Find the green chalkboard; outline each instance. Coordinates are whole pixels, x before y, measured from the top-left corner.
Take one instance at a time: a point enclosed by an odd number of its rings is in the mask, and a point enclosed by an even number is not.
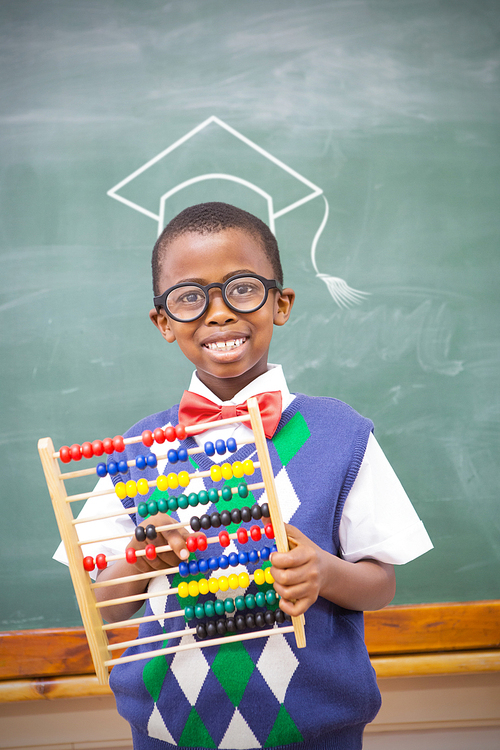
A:
[[[376,423],[376,433],[433,539],[436,550],[398,571],[397,604],[499,598],[499,378],[500,90],[500,6],[493,0],[353,0],[298,2],[294,0],[191,0],[184,2],[117,0],[4,0],[0,5],[2,112],[0,116],[1,367],[2,553],[1,627],[5,630],[80,624],[67,570],[50,559],[59,539],[36,448],[38,438],[49,434],[57,445],[121,433],[139,418],[176,402],[192,370],[173,345],[166,345],[147,317],[151,305],[150,254],[160,225],[188,203],[217,199],[236,203],[275,223],[288,285],[298,292],[291,322],[277,331],[270,360],[282,362],[292,390],[340,397]],[[337,277],[360,294],[337,305],[326,277]]]

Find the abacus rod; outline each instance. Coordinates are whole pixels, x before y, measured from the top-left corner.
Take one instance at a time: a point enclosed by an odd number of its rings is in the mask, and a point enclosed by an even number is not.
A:
[[[111,623],[104,624],[102,627],[103,630],[113,630],[116,628],[131,627],[131,625],[135,625],[167,619],[179,616],[179,612],[184,613],[184,609],[179,611],[167,612],[160,615],[154,615],[139,617]]]
[[[128,648],[132,646],[137,646],[150,643],[154,643],[163,640],[182,637],[186,635],[196,635],[196,628],[186,628],[182,630],[163,633],[152,636],[142,638],[138,638],[127,641],[114,643],[109,645],[109,651],[118,650],[124,648]]]
[[[140,654],[135,654],[125,657],[105,661],[104,665],[108,667],[118,664],[126,663],[134,661],[139,661],[143,659],[157,656],[161,656],[197,648],[202,648],[215,645],[219,646],[223,644],[248,640],[280,634],[294,632],[293,626],[292,626],[272,627],[256,633],[254,632],[233,636],[220,637],[215,639],[199,641],[194,643],[185,644],[174,647],[170,647]]]
[[[105,581],[100,581],[98,580],[90,585],[91,590],[92,589],[102,588],[110,586],[119,585],[124,583],[135,582],[141,580],[145,580],[163,576],[165,575],[165,569],[158,570],[132,575]]]

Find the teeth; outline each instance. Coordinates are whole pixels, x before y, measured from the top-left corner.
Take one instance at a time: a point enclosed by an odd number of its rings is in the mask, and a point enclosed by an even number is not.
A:
[[[206,344],[206,347],[211,350],[218,351],[225,351],[240,346],[244,343],[245,339],[243,337],[238,339],[231,340],[225,341],[221,341],[209,343]]]

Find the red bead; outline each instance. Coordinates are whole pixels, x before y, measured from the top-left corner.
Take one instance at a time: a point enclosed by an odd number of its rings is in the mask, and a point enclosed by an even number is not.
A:
[[[186,430],[184,425],[180,424],[178,424],[175,428],[176,437],[180,440],[184,440],[185,439],[187,435]]]
[[[136,550],[132,547],[128,547],[125,551],[125,554],[127,562],[131,564],[134,564],[137,560]]]
[[[106,438],[102,441],[104,452],[109,455],[113,453],[114,452],[114,448],[113,441],[111,438]]]
[[[259,541],[261,538],[261,528],[255,525],[251,527],[250,531],[250,535],[253,541]]]
[[[162,428],[157,428],[156,430],[155,428],[153,435],[154,435],[154,439],[157,443],[161,444],[165,442],[165,434]]]
[[[187,537],[186,541],[186,545],[189,551],[193,552],[197,549],[198,545],[197,540],[195,536],[192,535]]]
[[[80,460],[82,456],[82,453],[81,446],[77,444],[73,444],[70,448],[71,458],[76,461]]]
[[[274,532],[273,527],[271,523],[265,525],[264,530],[265,534],[267,538],[272,539],[274,538]]]
[[[197,538],[197,542],[198,550],[202,551],[206,550],[208,545],[207,538],[204,534],[200,534]]]
[[[126,449],[125,448],[124,440],[122,436],[116,436],[113,438],[113,442],[114,450],[117,452],[122,452]]]
[[[165,435],[167,441],[172,442],[176,441],[176,436],[175,429],[174,427],[170,425],[170,426],[166,427],[164,431]]]
[[[106,556],[103,554],[98,554],[95,559],[96,565],[99,570],[105,569],[107,567],[107,563]]]
[[[92,458],[94,454],[92,444],[89,442],[84,442],[81,447],[83,456],[88,459],[88,458]]]
[[[94,560],[92,556],[86,556],[83,561],[83,566],[85,570],[89,572],[94,570],[95,565]]]
[[[61,447],[59,451],[60,455],[60,458],[63,463],[69,463],[71,460],[71,454],[69,446],[66,446],[66,445]]]
[[[152,432],[149,430],[144,430],[142,434],[142,440],[143,444],[147,447],[151,447],[153,444],[154,440]]]
[[[227,531],[224,530],[219,533],[219,542],[222,547],[228,547],[230,543],[230,540],[229,535]]]
[[[157,554],[156,552],[156,548],[155,546],[151,544],[152,545],[148,545],[145,547],[145,551],[146,557],[150,560],[151,560],[155,559]]]
[[[248,541],[248,534],[246,529],[242,527],[237,530],[237,537],[239,542],[245,545]]]
[[[104,451],[103,444],[101,440],[94,440],[92,444],[93,454],[98,457],[102,455]]]

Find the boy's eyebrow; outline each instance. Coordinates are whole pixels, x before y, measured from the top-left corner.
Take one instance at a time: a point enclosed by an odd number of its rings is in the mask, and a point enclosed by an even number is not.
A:
[[[254,275],[255,271],[248,269],[238,269],[230,272],[222,277],[222,283],[226,281],[226,280],[235,276],[243,274]],[[196,283],[201,285],[205,285],[212,282],[207,282],[206,279],[192,277],[183,279],[177,282],[177,284],[184,283]]]

